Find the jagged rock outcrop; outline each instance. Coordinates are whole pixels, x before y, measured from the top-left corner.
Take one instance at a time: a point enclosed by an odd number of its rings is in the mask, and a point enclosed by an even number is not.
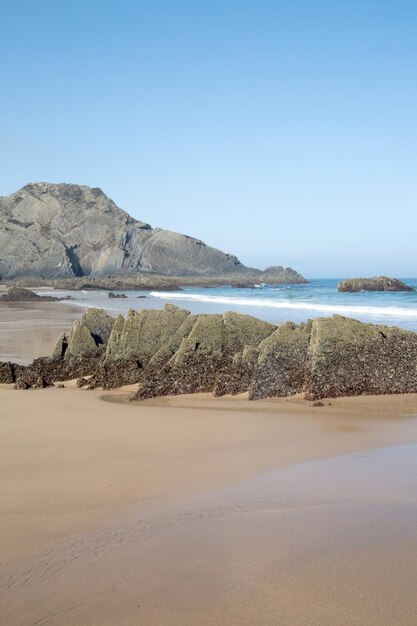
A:
[[[50,279],[83,276],[126,275],[141,271],[173,276],[197,275],[201,276],[244,275],[248,273],[261,274],[260,270],[245,268],[235,256],[208,246],[200,240],[181,234],[156,228],[133,218],[120,208],[98,188],[69,184],[36,183],[27,185],[15,193],[0,199],[0,278],[4,280],[19,276],[38,276]],[[292,270],[287,269],[282,279],[297,282],[304,282],[303,278]]]
[[[400,328],[368,324],[340,316],[320,318],[300,324],[286,322],[277,326],[250,316],[235,313],[194,315],[170,304],[162,310],[129,311],[125,319],[121,315],[115,320],[102,311],[90,308],[73,326],[70,332],[61,336],[51,357],[39,358],[26,367],[10,363],[0,363],[0,382],[15,383],[16,388],[45,387],[56,381],[80,378],[79,386],[112,388],[139,382],[136,398],[141,399],[159,396],[212,391],[215,395],[234,394],[248,390],[250,399],[282,397],[304,392],[308,400],[342,396],[417,392],[417,334]]]
[[[138,392],[138,397],[143,398],[164,395],[174,395],[180,393],[192,393],[212,390],[217,395],[228,393],[236,393],[246,390],[253,364],[242,359],[243,351],[255,347],[275,330],[276,326],[250,316],[228,312],[222,315],[194,315],[189,317],[176,335],[170,348],[171,358],[161,367],[160,361],[157,368],[145,373],[142,384]]]
[[[368,324],[337,315],[330,318],[318,318],[313,322],[309,348],[309,362],[304,391],[308,399],[368,394],[408,393],[417,391],[417,334],[400,328]]]
[[[51,357],[61,357],[67,359],[73,356],[80,356],[94,352],[103,351],[107,345],[114,323],[114,318],[107,314],[104,310],[95,308],[89,308],[85,312],[80,320],[75,321],[70,332],[61,334],[57,341]]]
[[[14,287],[10,287],[5,294],[0,296],[0,302],[24,302],[43,301],[45,302],[58,301],[63,299],[50,296],[43,296],[39,295],[32,291],[25,288]]]
[[[410,292],[416,289],[397,279],[383,276],[368,278],[353,278],[342,281],[338,284],[338,291],[341,292],[378,291],[401,292]]]
[[[108,389],[138,382],[142,377],[144,370],[153,358],[153,365],[164,362],[172,354],[168,346],[172,346],[173,338],[188,316],[189,312],[167,303],[162,310],[143,310],[139,311],[129,310],[125,319],[120,314],[115,322],[107,344],[106,352],[100,367],[89,383],[90,387],[101,386]],[[164,360],[162,353],[167,355]]]
[[[115,320],[101,309],[90,308],[86,311],[80,320],[75,321],[70,332],[61,334],[56,343],[51,357],[40,357],[27,366],[17,366],[11,363],[13,372],[15,386],[20,389],[26,389],[32,387],[47,387],[56,381],[67,380],[94,374],[99,367]]]
[[[269,397],[281,397],[295,394],[303,391],[308,370],[308,352],[312,326],[312,321],[304,324],[297,325],[291,322],[286,322],[277,327],[274,333],[262,342],[259,347],[259,354],[251,383],[249,389],[249,398],[254,399]]]

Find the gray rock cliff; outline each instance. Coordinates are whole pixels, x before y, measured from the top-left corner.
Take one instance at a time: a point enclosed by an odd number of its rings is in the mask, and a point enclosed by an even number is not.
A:
[[[259,276],[262,271],[244,267],[236,257],[209,246],[197,239],[177,233],[153,227],[133,218],[120,208],[98,188],[68,184],[35,183],[27,185],[18,191],[6,197],[0,197],[0,279],[8,279],[20,276],[37,276],[49,279],[58,279],[85,276],[103,276],[130,275],[140,271],[172,276],[215,276],[254,273]],[[294,282],[304,282],[303,278],[288,267],[282,279]]]

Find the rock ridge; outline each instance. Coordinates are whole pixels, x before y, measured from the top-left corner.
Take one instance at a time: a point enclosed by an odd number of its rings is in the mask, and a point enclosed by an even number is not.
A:
[[[192,314],[168,303],[162,310],[129,311],[124,319],[120,314],[116,320],[100,309],[88,309],[69,332],[61,335],[51,356],[38,359],[26,367],[10,363],[0,363],[0,382],[14,383],[17,388],[41,387],[72,378],[79,378],[79,386],[111,388],[138,383],[137,399],[210,391],[215,395],[235,394],[247,391],[252,400],[270,397],[283,397],[301,393],[310,400],[342,396],[417,392],[417,334],[400,328],[369,324],[337,315],[327,318],[322,317],[300,324],[286,322],[277,326],[250,316],[231,312],[220,314]]]

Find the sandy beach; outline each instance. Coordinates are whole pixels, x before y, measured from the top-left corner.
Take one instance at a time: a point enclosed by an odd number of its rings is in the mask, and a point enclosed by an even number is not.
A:
[[[146,625],[288,625],[415,624],[417,583],[417,395],[349,398],[328,401],[320,408],[300,398],[251,402],[244,396],[215,398],[205,394],[128,403],[129,388],[111,392],[81,390],[67,382],[64,389],[16,391],[4,384],[0,389],[0,622],[10,626],[35,624],[99,626]],[[36,323],[30,328],[36,341],[47,348],[43,330]],[[24,347],[14,346],[18,358],[24,358]]]
[[[50,354],[60,333],[70,328],[74,320],[80,318],[83,312],[82,308],[56,302],[39,302],[33,303],[18,302],[14,303],[1,303],[0,308],[0,361],[11,361],[26,365],[39,356],[46,356]],[[0,295],[5,291],[0,289]]]

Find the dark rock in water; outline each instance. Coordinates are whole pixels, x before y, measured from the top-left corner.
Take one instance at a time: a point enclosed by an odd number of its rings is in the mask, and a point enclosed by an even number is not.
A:
[[[110,291],[109,293],[108,291],[108,298],[112,299],[116,298],[127,298],[127,296],[123,293],[120,294],[116,293]]]
[[[143,287],[143,290],[149,291],[174,292],[179,292],[184,290],[178,285],[174,284],[167,284],[165,285],[152,285],[145,287]]]
[[[354,278],[341,281],[338,285],[338,292],[378,291],[401,292],[410,292],[416,290],[402,281],[384,276],[378,276],[380,277],[368,278]]]
[[[12,287],[8,289],[7,293],[0,296],[0,301],[5,302],[24,302],[41,301],[45,302],[58,301],[63,299],[50,296],[41,296],[32,291],[25,288]]]
[[[147,298],[147,296],[141,295],[137,296],[138,299],[142,299]]]

